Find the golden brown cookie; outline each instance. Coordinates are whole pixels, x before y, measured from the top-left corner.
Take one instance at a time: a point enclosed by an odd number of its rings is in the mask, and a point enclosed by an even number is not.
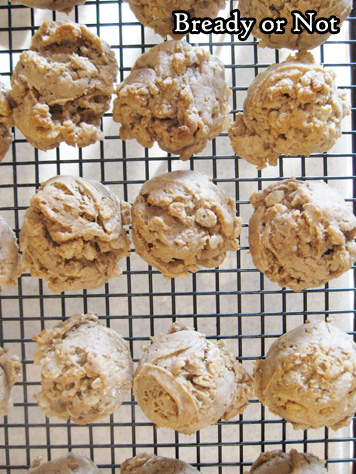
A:
[[[164,1],[166,0],[128,0],[131,9],[139,21],[145,26],[153,28],[155,32],[163,37],[170,36],[175,39],[181,39],[186,34],[173,34],[172,31],[174,25],[172,13],[177,10],[182,10],[190,15],[191,18],[215,18],[220,10],[226,7],[226,0],[185,0],[178,2],[175,0]]]
[[[134,457],[126,459],[122,464],[120,470],[120,474],[198,474],[199,471],[183,461],[176,459],[153,455],[145,453],[142,453]]]
[[[79,453],[71,452],[67,454],[49,462],[43,463],[37,457],[29,469],[28,474],[101,474],[101,472],[94,463],[86,457]]]
[[[130,241],[123,226],[130,224],[130,205],[120,199],[106,186],[97,181],[71,176],[56,176],[43,183],[30,202],[30,206],[24,216],[23,226],[20,233],[20,247],[23,254],[23,263],[33,276],[47,280],[52,291],[57,291],[99,288],[111,278],[120,276],[122,272],[117,261],[129,255]]]
[[[14,127],[13,114],[12,110],[14,106],[14,103],[11,97],[9,89],[5,84],[0,81],[0,162],[1,162],[8,150],[12,142],[13,136],[9,128]]]
[[[114,101],[113,120],[121,123],[120,136],[123,140],[135,139],[143,146],[151,148],[156,141],[161,149],[174,154],[179,154],[181,160],[188,160],[192,154],[201,152],[210,140],[216,137],[229,126],[230,120],[227,116],[230,109],[229,102],[230,93],[225,80],[224,65],[220,60],[201,47],[193,47],[183,40],[179,41],[172,40],[157,45],[138,59],[132,69],[130,75],[117,87],[117,97]]]
[[[309,322],[298,327],[279,337],[272,345],[268,352],[264,361],[257,361],[254,373],[255,392],[262,404],[268,407],[270,411],[292,423],[295,429],[307,429],[329,427],[336,430],[349,424],[356,410],[356,345],[353,341],[352,337],[339,329],[330,322],[319,321],[314,323]]]
[[[228,133],[235,153],[261,169],[269,165],[277,165],[279,154],[308,156],[313,153],[322,153],[328,151],[341,135],[341,121],[350,112],[350,108],[345,91],[337,89],[335,82],[335,72],[329,69],[325,69],[320,65],[315,64],[312,55],[308,53],[299,53],[295,56],[289,56],[286,61],[271,66],[261,73],[254,79],[249,87],[243,107],[243,112],[236,115],[235,122],[230,125]]]
[[[4,219],[0,215],[0,287],[5,285],[16,286],[16,280],[22,273],[23,268],[15,234]]]
[[[282,287],[288,287],[298,292],[304,289],[318,287],[339,276],[351,268],[356,258],[356,219],[350,208],[335,190],[323,182],[313,181],[306,182],[290,179],[274,183],[263,190],[252,195],[250,201],[255,210],[249,222],[249,240],[250,250],[255,266],[272,281],[276,282]]]
[[[8,415],[8,412],[12,405],[10,394],[12,386],[21,378],[21,364],[18,356],[10,354],[7,348],[5,349],[0,346],[0,416]]]
[[[146,348],[135,373],[133,390],[138,403],[145,414],[158,428],[163,427],[170,428],[184,434],[191,434],[209,425],[217,423],[219,419],[229,420],[243,412],[248,403],[248,399],[252,394],[252,380],[243,367],[235,358],[222,341],[215,342],[207,339],[203,334],[179,324],[173,324],[167,335],[160,335],[153,337],[151,345]]]
[[[286,453],[280,450],[275,450],[268,452],[261,453],[257,460],[253,464],[250,470],[244,474],[323,474],[327,474],[327,471],[322,462],[314,455],[307,453],[300,453],[293,449],[288,453]]]
[[[85,0],[9,0],[13,3],[16,3],[28,6],[28,7],[35,8],[51,10],[62,12],[69,14],[72,10],[75,5],[85,4]]]
[[[132,206],[132,236],[136,253],[148,263],[158,269],[167,278],[181,277],[186,278],[190,272],[197,272],[200,266],[211,268],[216,267],[223,262],[228,251],[238,251],[238,243],[237,239],[241,232],[241,219],[236,216],[235,202],[232,198],[228,198],[224,191],[213,184],[209,178],[199,173],[187,170],[167,173],[147,181],[142,187],[138,196]]]
[[[16,104],[13,113],[15,124],[32,145],[42,150],[48,150],[59,146],[62,141],[72,146],[84,147],[104,138],[100,126],[102,117],[109,107],[118,68],[114,52],[110,49],[109,45],[86,27],[67,20],[62,22],[45,22],[33,36],[30,49],[22,53],[12,75],[11,83],[12,87],[11,94]]]
[[[340,21],[337,27],[341,27],[342,23],[350,13],[352,6],[352,0],[314,0],[312,3],[307,0],[266,0],[262,1],[250,0],[239,0],[238,7],[243,17],[256,18],[256,23],[253,31],[253,35],[261,40],[259,44],[260,47],[281,48],[286,48],[294,50],[310,50],[324,43],[330,36],[331,32],[319,33],[310,33],[306,27],[300,28],[300,25],[306,25],[299,20],[296,26],[303,31],[298,34],[292,32],[293,26],[293,11],[297,11],[303,15],[295,18],[305,18],[308,25],[311,17],[314,21],[322,18],[337,17]],[[287,24],[284,28],[284,33],[264,33],[260,28],[260,21],[267,18],[276,20],[283,18],[287,20]],[[310,18],[306,11],[316,11]]]
[[[34,364],[42,365],[41,378],[42,391],[34,397],[47,417],[56,416],[62,419],[70,418],[73,422],[83,425],[94,422],[116,411],[128,395],[129,390],[132,384],[133,370],[133,365],[127,342],[114,330],[99,324],[98,319],[93,313],[77,314],[59,324],[52,329],[46,329],[32,339],[39,345],[34,357]]]

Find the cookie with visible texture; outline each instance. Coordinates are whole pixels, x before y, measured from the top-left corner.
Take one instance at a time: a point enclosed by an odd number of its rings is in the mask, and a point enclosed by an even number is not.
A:
[[[335,72],[314,63],[311,53],[299,53],[295,56],[289,56],[286,61],[269,67],[255,78],[249,87],[243,107],[243,112],[236,115],[235,122],[230,125],[228,132],[232,147],[235,153],[261,169],[269,165],[277,165],[279,154],[298,156],[308,156],[313,153],[322,153],[328,151],[336,142],[341,135],[341,123],[343,118],[350,113],[350,107],[346,92],[338,89],[335,83]]]
[[[226,193],[211,182],[209,178],[199,173],[187,170],[167,173],[147,181],[142,187],[138,196],[132,206],[132,236],[136,253],[148,263],[156,268],[167,278],[179,277],[184,278],[188,277],[189,272],[197,272],[200,266],[211,268],[216,267],[223,262],[228,251],[238,251],[238,238],[241,232],[241,219],[236,216],[236,209],[234,199],[227,197]]]
[[[31,466],[27,474],[97,474],[101,474],[101,472],[93,462],[86,457],[79,453],[71,452],[54,460],[52,460],[42,464],[40,460],[36,459]]]
[[[42,365],[41,376],[41,392],[34,396],[47,417],[56,416],[62,419],[70,418],[73,422],[83,425],[94,422],[115,412],[127,396],[132,385],[133,371],[133,365],[127,342],[114,330],[99,324],[98,319],[93,313],[77,314],[59,324],[52,329],[46,329],[32,339],[37,342],[38,347],[34,357],[34,364]]]
[[[252,380],[241,364],[237,362],[235,358],[222,341],[215,342],[207,339],[203,334],[181,325],[173,324],[167,335],[160,335],[153,337],[151,345],[146,348],[137,368],[134,377],[133,391],[138,403],[145,414],[158,428],[163,427],[170,428],[184,434],[191,434],[209,425],[217,423],[219,419],[229,420],[243,412],[252,393]]]
[[[262,453],[254,463],[249,471],[244,474],[293,474],[327,474],[327,471],[322,462],[314,455],[307,453],[300,453],[293,449],[288,454],[280,450],[276,450]]]
[[[16,3],[28,6],[28,7],[35,8],[51,10],[62,12],[69,14],[75,5],[85,4],[85,0],[9,0],[13,3]]]
[[[312,10],[316,12],[314,19],[327,18],[334,16],[340,19],[339,28],[352,10],[352,0],[314,0],[312,4],[307,0],[264,0],[263,2],[252,0],[239,0],[238,6],[241,13],[244,17],[255,18],[256,23],[252,33],[256,38],[261,39],[259,47],[282,48],[286,48],[294,50],[310,50],[324,43],[330,37],[331,33],[327,32],[323,33],[309,33],[306,28],[302,28],[302,32],[299,34],[292,33],[293,22],[292,11],[299,11],[307,20],[309,24],[309,16],[305,14],[308,10]],[[282,18],[286,19],[287,23],[282,34],[270,33],[272,34],[263,33],[260,29],[260,21],[267,18],[276,20]]]
[[[230,120],[227,115],[230,110],[229,102],[230,92],[225,80],[224,66],[220,59],[212,55],[206,50],[198,46],[194,47],[183,40],[179,41],[171,40],[155,46],[137,60],[129,75],[117,88],[117,97],[114,101],[113,120],[121,123],[120,136],[124,140],[135,139],[143,146],[151,148],[156,141],[162,150],[179,155],[181,160],[188,160],[192,154],[201,152],[210,140],[216,137],[229,126]]]
[[[17,278],[21,275],[23,269],[16,237],[14,233],[5,220],[0,215],[0,287],[6,285],[15,286]]]
[[[7,348],[5,349],[0,347],[0,416],[4,416],[8,414],[8,412],[12,405],[10,394],[12,386],[21,378],[21,364],[18,356],[10,354]]]
[[[120,474],[198,474],[199,471],[183,461],[176,459],[142,453],[134,457],[126,459],[122,464],[120,470]]]
[[[120,276],[122,272],[117,261],[129,255],[130,241],[124,226],[130,224],[130,205],[120,199],[106,186],[97,181],[76,177],[63,175],[52,178],[43,183],[31,200],[30,205],[25,214],[22,228],[20,232],[20,247],[23,254],[23,263],[33,276],[47,280],[52,291],[57,291],[99,288],[111,278]]]
[[[256,267],[272,281],[277,283],[282,287],[288,287],[297,292],[310,288],[318,287],[339,276],[351,268],[356,259],[356,218],[349,207],[338,192],[323,182],[313,181],[306,182],[290,179],[272,184],[263,190],[252,195],[250,201],[255,210],[249,222],[249,241],[251,256]]]
[[[14,126],[13,115],[12,108],[13,110],[14,104],[9,89],[5,84],[0,81],[0,162],[1,162],[8,150],[12,142],[13,136],[10,130],[10,128]]]
[[[109,107],[116,79],[118,68],[114,52],[110,49],[109,45],[86,27],[67,20],[62,22],[45,22],[33,36],[30,49],[21,54],[11,78],[11,95],[16,105],[13,110],[14,123],[32,145],[42,150],[48,150],[59,146],[62,141],[72,146],[84,147],[104,138],[100,129],[101,119]]]
[[[263,405],[267,406],[271,412],[289,421],[295,429],[314,429],[328,427],[337,430],[342,427],[349,425],[356,410],[356,346],[351,336],[342,331],[329,321],[319,321],[314,323],[308,322],[292,330],[281,336],[274,342],[266,355],[266,359],[257,361],[254,374],[255,393]]]
[[[182,10],[188,13],[191,18],[215,18],[220,10],[226,7],[226,0],[180,0],[178,3],[177,0],[128,0],[131,9],[139,21],[145,26],[153,28],[155,32],[163,37],[170,36],[175,39],[181,39],[186,34],[173,34],[172,31],[174,25],[172,13],[176,10]]]

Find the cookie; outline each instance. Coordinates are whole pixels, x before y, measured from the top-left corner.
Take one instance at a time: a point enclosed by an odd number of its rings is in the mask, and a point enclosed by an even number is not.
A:
[[[257,460],[253,464],[251,468],[246,474],[274,474],[278,473],[289,474],[327,474],[327,471],[322,462],[314,455],[307,453],[300,453],[293,449],[288,454],[280,450],[275,450],[268,452],[261,453]]]
[[[132,206],[132,239],[134,243],[136,253],[148,263],[156,268],[167,278],[179,277],[184,278],[188,277],[189,272],[197,272],[200,266],[211,268],[216,267],[223,262],[228,251],[238,251],[238,243],[237,239],[241,232],[241,219],[236,216],[235,202],[232,198],[228,198],[224,191],[212,183],[209,178],[199,173],[187,170],[170,172],[154,178],[146,182],[142,187],[138,196]]]
[[[23,268],[15,234],[4,219],[0,215],[0,287],[5,285],[16,286],[16,280],[22,273]]]
[[[42,464],[40,459],[36,458],[28,472],[28,474],[97,474],[101,474],[101,472],[93,462],[86,457],[79,453],[71,452],[54,460],[49,461]]]
[[[11,145],[13,138],[10,128],[14,126],[13,115],[12,110],[14,106],[14,103],[11,97],[9,89],[5,84],[0,81],[0,162],[1,162]]]
[[[21,378],[21,364],[19,358],[15,355],[11,355],[7,349],[0,347],[0,416],[4,416],[8,414],[8,412],[12,405],[10,394],[12,386]]]
[[[130,205],[120,199],[106,186],[97,181],[71,176],[56,176],[43,183],[30,202],[30,207],[25,211],[23,225],[20,234],[20,247],[23,254],[23,263],[33,276],[47,280],[49,288],[55,292],[70,290],[99,288],[111,278],[120,276],[122,272],[117,261],[129,255],[130,240],[126,233],[124,226],[130,223]]]
[[[121,123],[120,136],[123,140],[136,139],[142,146],[151,148],[156,141],[162,150],[179,155],[181,160],[188,160],[192,154],[201,152],[210,140],[216,137],[229,126],[230,120],[227,115],[230,109],[229,102],[230,93],[225,80],[224,65],[220,60],[201,47],[193,47],[183,40],[178,41],[172,40],[157,45],[138,59],[132,69],[130,74],[118,87],[116,92],[117,96],[114,101],[113,120]]]
[[[16,3],[24,5],[33,8],[45,9],[50,10],[57,11],[69,14],[72,10],[75,5],[85,4],[85,0],[9,0],[13,3],[17,4]]]
[[[314,19],[327,19],[333,16],[340,19],[339,28],[352,10],[352,0],[315,0],[312,4],[303,0],[296,0],[292,2],[283,0],[266,0],[262,2],[254,0],[239,0],[238,6],[241,13],[244,17],[255,18],[256,22],[253,31],[253,35],[262,40],[258,43],[260,47],[281,48],[286,48],[294,50],[310,50],[322,44],[327,41],[331,34],[330,29],[324,33],[310,33],[307,28],[303,27],[301,33],[293,33],[292,31],[294,22],[292,12],[296,11],[302,14],[309,25],[309,16],[305,13],[311,10],[316,12]],[[260,28],[260,21],[267,18],[276,20],[283,18],[288,21],[284,28],[284,33],[263,33]],[[299,27],[305,25],[299,21]]]
[[[72,146],[85,147],[105,137],[100,129],[101,119],[109,107],[118,69],[115,54],[106,43],[86,27],[67,20],[62,22],[44,22],[33,37],[30,49],[21,54],[12,75],[11,82],[12,87],[11,94],[16,105],[13,110],[15,125],[32,145],[42,150],[48,150],[59,146],[62,141]]]
[[[183,461],[176,459],[142,453],[134,457],[126,459],[122,464],[120,470],[120,474],[198,474],[199,471]]]
[[[252,380],[243,367],[235,358],[222,341],[215,342],[207,339],[203,334],[179,324],[173,324],[167,335],[159,335],[152,338],[151,345],[146,348],[137,368],[134,377],[133,391],[139,405],[147,417],[159,428],[164,427],[173,429],[184,434],[192,434],[201,429],[215,423],[220,419],[229,420],[243,412],[252,393]]]
[[[288,287],[297,292],[310,288],[318,287],[339,276],[351,268],[356,259],[356,218],[339,193],[323,182],[313,181],[306,182],[290,179],[274,183],[263,190],[252,195],[250,201],[255,210],[249,222],[249,243],[251,256],[256,267],[273,282],[277,282],[282,287]]]
[[[269,165],[276,166],[280,154],[298,156],[308,156],[313,153],[320,153],[327,152],[341,135],[341,121],[350,111],[350,106],[348,102],[346,92],[337,88],[335,82],[335,72],[314,63],[311,53],[299,53],[295,56],[289,56],[286,61],[269,67],[255,78],[249,87],[243,107],[243,112],[236,115],[235,122],[230,125],[228,132],[232,147],[235,153],[261,169]]]
[[[254,373],[255,393],[263,405],[267,406],[271,412],[290,422],[295,429],[313,429],[328,427],[334,430],[349,425],[356,410],[356,346],[351,336],[340,330],[329,321],[319,321],[314,323],[309,322],[294,329],[281,336],[273,343],[264,360],[257,361]]]
[[[59,324],[52,329],[45,329],[37,336],[32,338],[38,345],[34,358],[34,364],[42,366],[41,375],[41,392],[33,396],[47,417],[56,416],[62,419],[70,419],[75,423],[82,425],[94,422],[115,412],[126,398],[132,385],[133,365],[127,342],[115,331],[98,323],[98,318],[92,313],[85,314],[77,314]]]
[[[155,32],[164,38],[168,35],[175,39],[181,39],[186,34],[173,34],[172,31],[174,25],[172,13],[177,10],[182,10],[186,12],[193,18],[215,18],[218,14],[219,10],[224,9],[226,5],[226,0],[186,0],[180,1],[179,5],[173,0],[166,1],[162,0],[128,0],[131,9],[139,21],[145,26],[153,28]]]

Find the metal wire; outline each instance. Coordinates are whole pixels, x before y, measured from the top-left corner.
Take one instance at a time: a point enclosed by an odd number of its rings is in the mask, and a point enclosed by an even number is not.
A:
[[[42,330],[77,312],[95,311],[108,326],[115,329],[127,339],[135,362],[139,359],[142,345],[153,335],[167,330],[173,320],[181,320],[213,339],[223,339],[251,372],[255,359],[263,358],[275,338],[304,321],[332,316],[336,324],[355,336],[355,269],[322,288],[313,289],[297,294],[271,283],[255,269],[248,252],[248,221],[251,211],[249,195],[270,183],[291,176],[307,179],[322,179],[339,189],[356,210],[356,140],[356,19],[353,14],[343,25],[342,33],[314,51],[317,60],[336,70],[339,86],[349,91],[352,102],[352,119],[345,124],[339,146],[330,153],[306,157],[281,157],[277,167],[260,172],[233,154],[226,132],[211,142],[205,150],[185,164],[155,147],[148,151],[131,141],[122,142],[110,111],[102,120],[105,141],[83,149],[76,149],[65,146],[45,153],[32,148],[18,130],[14,130],[14,140],[11,151],[0,165],[0,213],[12,226],[18,235],[29,200],[42,181],[57,174],[72,174],[98,180],[108,185],[123,199],[132,203],[142,184],[156,174],[183,168],[191,168],[208,175],[230,195],[235,198],[237,211],[243,220],[240,251],[229,255],[219,269],[204,269],[185,280],[166,280],[134,254],[125,261],[123,277],[112,280],[99,290],[57,294],[49,292],[45,283],[25,273],[19,280],[18,288],[4,288],[0,297],[0,344],[20,356],[23,363],[23,380],[13,387],[14,408],[0,422],[0,469],[5,472],[26,472],[36,456],[41,455],[47,460],[56,458],[69,450],[80,451],[95,461],[104,473],[117,472],[123,460],[144,451],[182,459],[206,473],[245,472],[261,451],[276,449],[288,451],[292,448],[316,454],[325,459],[330,473],[350,473],[356,460],[356,425],[334,432],[327,429],[295,431],[284,421],[273,415],[254,398],[244,413],[230,422],[221,422],[191,436],[184,436],[169,430],[157,430],[145,417],[132,396],[109,418],[85,427],[66,421],[45,418],[32,396],[40,389],[40,369],[32,364],[35,345],[31,338]],[[118,58],[120,82],[127,75],[136,58],[162,39],[141,26],[130,12],[128,5],[120,0],[87,1],[85,5],[76,7],[69,16],[74,21],[85,24],[110,43]],[[228,83],[232,91],[232,118],[240,110],[250,81],[271,63],[283,60],[287,53],[258,48],[255,39],[240,43],[232,36],[192,35],[187,39],[192,43],[197,42],[219,56],[225,63]],[[20,53],[29,46],[31,37],[44,20],[64,19],[66,15],[32,9],[0,0],[0,72],[3,77],[10,77]]]

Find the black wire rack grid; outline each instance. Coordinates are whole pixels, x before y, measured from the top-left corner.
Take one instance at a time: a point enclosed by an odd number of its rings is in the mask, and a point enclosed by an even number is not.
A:
[[[142,413],[132,396],[114,414],[101,422],[82,427],[67,421],[46,418],[37,406],[32,394],[39,391],[40,369],[32,364],[35,345],[31,338],[42,330],[77,312],[95,311],[104,323],[115,329],[127,339],[135,362],[139,359],[142,345],[148,343],[150,336],[167,330],[172,322],[179,319],[212,338],[224,340],[250,372],[255,360],[263,357],[271,344],[279,335],[309,319],[319,319],[331,316],[336,325],[355,335],[355,304],[354,270],[321,288],[295,293],[272,284],[254,268],[248,252],[248,221],[251,214],[249,195],[272,182],[292,176],[304,179],[322,179],[339,190],[355,209],[356,183],[356,89],[356,19],[353,14],[344,24],[340,34],[332,37],[322,46],[313,51],[317,61],[336,70],[338,86],[348,91],[352,107],[352,117],[344,122],[342,139],[330,153],[308,157],[281,157],[278,166],[259,171],[233,154],[226,132],[211,142],[203,152],[184,163],[154,147],[148,151],[132,141],[122,142],[110,111],[102,119],[105,140],[82,150],[63,146],[45,153],[32,148],[18,130],[14,130],[14,139],[11,150],[0,165],[0,211],[18,235],[29,200],[42,181],[57,174],[72,174],[98,180],[108,185],[123,199],[132,203],[144,181],[157,174],[178,169],[194,169],[210,176],[236,200],[236,208],[243,221],[240,250],[230,255],[218,269],[203,269],[186,280],[166,280],[134,254],[124,262],[123,277],[112,280],[99,290],[56,294],[48,291],[46,284],[26,273],[19,279],[18,288],[3,288],[0,298],[0,343],[20,356],[23,363],[23,379],[13,387],[14,408],[0,422],[0,469],[5,472],[26,472],[37,455],[49,461],[71,450],[81,452],[95,461],[104,473],[117,472],[123,460],[144,451],[182,459],[205,473],[245,472],[262,451],[277,449],[310,452],[324,458],[330,473],[350,473],[356,460],[355,419],[351,427],[335,432],[326,429],[295,432],[285,421],[273,415],[254,398],[242,415],[228,422],[220,422],[191,436],[183,436],[171,430],[157,430]],[[162,39],[138,23],[126,3],[119,0],[88,0],[85,5],[75,7],[68,17],[74,21],[85,24],[110,44],[118,59],[120,82],[128,73],[136,58]],[[253,78],[270,64],[284,59],[288,52],[258,48],[252,36],[242,43],[232,35],[189,35],[191,44],[198,43],[220,57],[225,63],[227,80],[232,91],[232,117],[241,110],[247,88]],[[0,72],[3,79],[9,79],[20,53],[29,46],[31,37],[43,21],[65,19],[65,14],[32,9],[0,0]],[[227,11],[237,7],[231,2]]]

